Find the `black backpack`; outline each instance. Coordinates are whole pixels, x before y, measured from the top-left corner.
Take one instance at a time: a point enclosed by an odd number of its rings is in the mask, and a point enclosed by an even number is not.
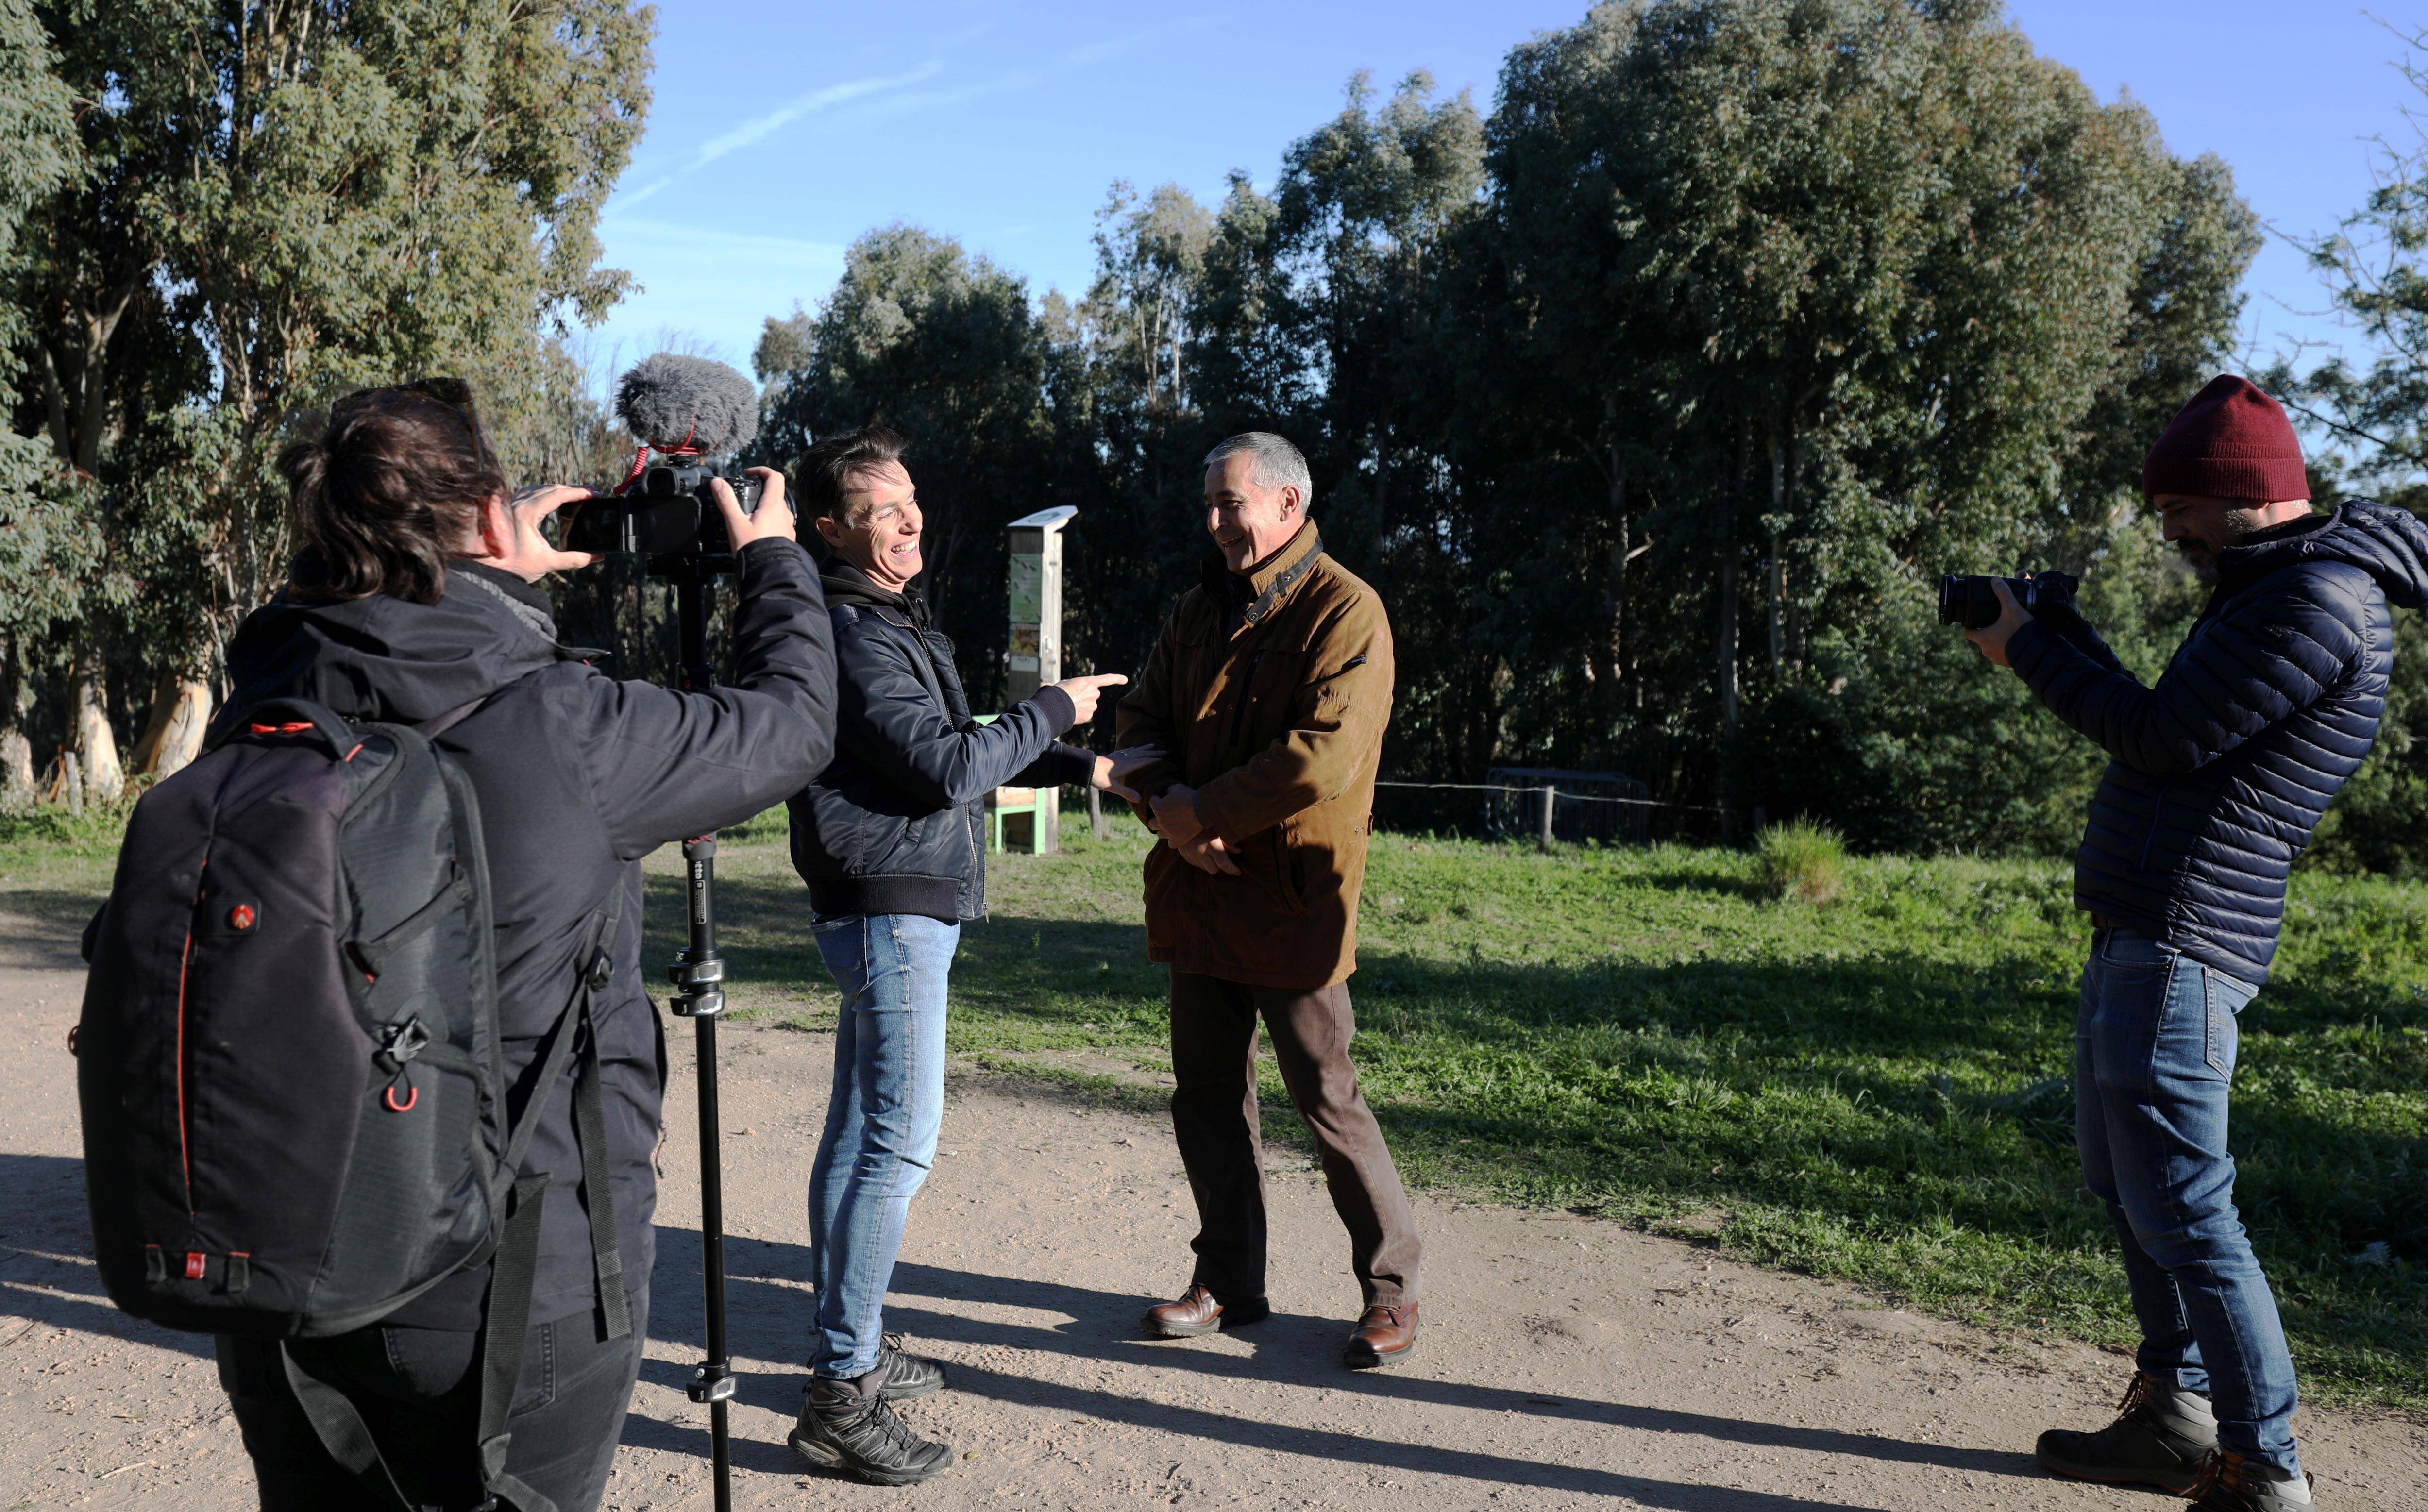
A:
[[[478,806],[468,777],[430,739],[478,708],[475,702],[418,726],[348,722],[319,703],[285,698],[247,709],[207,752],[143,795],[130,817],[109,899],[85,933],[90,972],[75,1044],[95,1258],[109,1297],[122,1310],[177,1330],[292,1339],[334,1336],[369,1325],[463,1269],[492,1262],[478,1444],[486,1487],[528,1512],[553,1506],[505,1473],[506,1419],[521,1360],[547,1177],[516,1178],[539,1112],[569,1063],[600,1294],[611,1338],[630,1334],[607,1176],[592,999],[608,982],[621,886],[594,915],[583,979],[538,1051],[524,1117],[510,1126],[499,1033],[489,888]],[[329,1452],[391,1507],[406,1507],[353,1405],[287,1354],[287,1375]]]

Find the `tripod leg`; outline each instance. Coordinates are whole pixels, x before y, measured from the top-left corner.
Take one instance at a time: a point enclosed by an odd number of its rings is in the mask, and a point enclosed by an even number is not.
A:
[[[728,1352],[723,1245],[720,1126],[716,1054],[716,1018],[724,1007],[723,962],[714,939],[714,835],[685,842],[689,943],[667,974],[680,989],[672,1005],[676,1013],[695,1020],[701,1174],[701,1224],[707,1358],[697,1368],[687,1395],[710,1405],[715,1512],[730,1512],[730,1401],[737,1385]]]
[[[721,1161],[716,1064],[716,1019],[713,1016],[696,1017],[696,1029],[702,1170],[702,1233],[706,1315],[706,1360],[700,1369],[700,1380],[712,1389],[722,1388],[722,1393],[709,1396],[715,1512],[729,1512],[731,1504],[729,1400],[736,1380],[730,1371],[726,1336],[725,1275],[721,1194]]]

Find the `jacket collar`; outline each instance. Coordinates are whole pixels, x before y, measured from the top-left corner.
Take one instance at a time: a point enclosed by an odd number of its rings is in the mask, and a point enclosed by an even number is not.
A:
[[[822,584],[829,609],[848,603],[893,611],[895,617],[924,631],[931,617],[930,609],[915,579],[901,594],[878,586],[862,569],[838,556],[830,556],[822,569]]]
[[[1229,607],[1228,622],[1233,630],[1257,624],[1272,611],[1309,572],[1321,553],[1321,541],[1316,525],[1309,519],[1289,541],[1245,575],[1230,572],[1220,551],[1209,552],[1203,568],[1203,582],[1210,593]]]

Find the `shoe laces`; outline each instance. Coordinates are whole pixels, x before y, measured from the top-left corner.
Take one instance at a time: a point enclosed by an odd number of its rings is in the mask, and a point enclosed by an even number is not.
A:
[[[882,1396],[872,1396],[867,1399],[869,1405],[858,1420],[861,1435],[872,1435],[893,1447],[909,1450],[924,1445]]]
[[[2214,1490],[2249,1494],[2257,1489],[2255,1477],[2248,1468],[2248,1459],[2239,1453],[2222,1448],[2214,1448],[2202,1464],[2187,1495],[2197,1504]]]
[[[2150,1374],[2136,1371],[2119,1407],[2119,1418],[2132,1420],[2141,1412],[2154,1404],[2154,1394]]]

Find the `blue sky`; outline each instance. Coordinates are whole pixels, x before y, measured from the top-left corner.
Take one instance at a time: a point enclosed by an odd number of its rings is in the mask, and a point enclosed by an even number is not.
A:
[[[1344,83],[1363,67],[1385,88],[1417,67],[1488,107],[1501,58],[1514,42],[1579,19],[1583,0],[1392,4],[1036,5],[930,0],[843,6],[663,0],[649,125],[602,223],[608,263],[633,271],[645,288],[588,337],[591,363],[603,375],[672,340],[745,366],[763,318],[815,303],[832,288],[850,239],[898,219],[951,235],[1043,289],[1083,289],[1091,271],[1093,217],[1113,180],[1176,182],[1212,203],[1235,166],[1270,188],[1287,144],[1338,110]],[[2010,10],[2042,53],[2075,69],[2104,100],[2126,89],[2152,109],[2175,153],[2216,152],[2233,165],[2241,192],[2274,228],[2301,236],[2330,228],[2371,189],[2374,135],[2411,139],[2402,108],[2419,98],[2392,66],[2403,44],[2357,8],[2330,0],[2012,0]],[[2245,338],[2260,351],[2348,338],[2317,314],[2325,301],[2300,254],[2272,237],[2251,273]]]

